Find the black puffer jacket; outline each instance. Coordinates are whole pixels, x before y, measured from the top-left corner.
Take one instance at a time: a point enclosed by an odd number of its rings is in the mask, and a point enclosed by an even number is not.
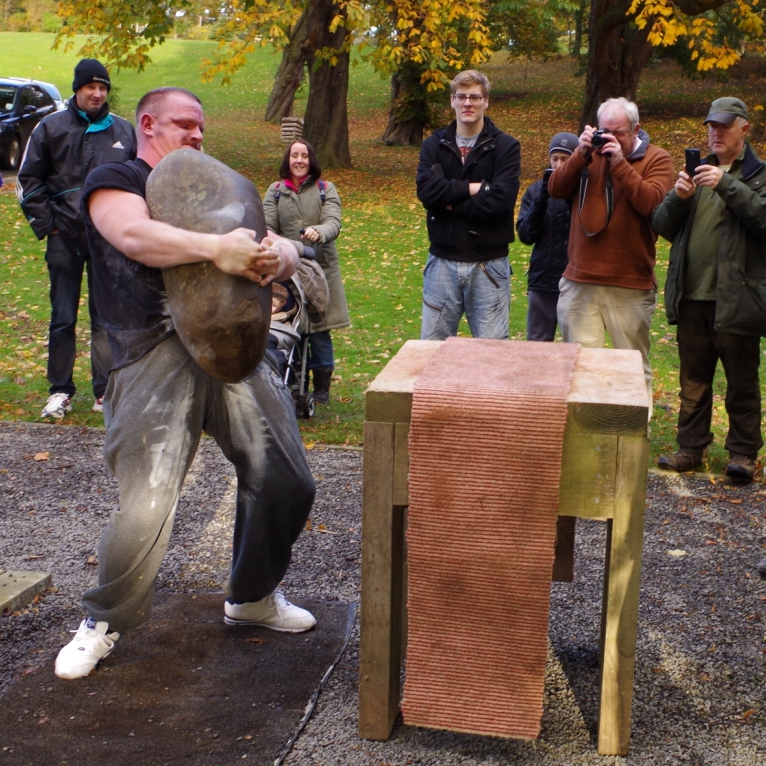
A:
[[[72,96],[66,110],[48,115],[39,123],[31,134],[17,178],[16,192],[22,208],[36,236],[40,239],[57,230],[70,248],[87,258],[88,250],[84,225],[80,212],[81,191],[88,173],[94,168],[107,162],[133,160],[136,155],[136,140],[133,127],[128,121],[112,114],[113,123],[104,129],[92,129],[92,123],[81,115]],[[101,122],[108,114],[108,106],[95,119]]]
[[[514,208],[519,188],[520,146],[517,140],[495,127],[489,118],[485,116],[483,129],[470,153],[463,164],[456,140],[456,121],[432,134],[422,145],[416,179],[418,198],[426,209],[431,254],[448,260],[470,262],[490,260],[508,255],[508,244],[514,241]],[[470,182],[483,182],[478,194],[471,196],[469,190]]]
[[[546,185],[540,180],[531,185],[524,193],[516,225],[519,238],[525,245],[534,245],[531,255],[528,276],[528,289],[543,292],[558,292],[559,281],[567,265],[567,253],[572,205],[571,200],[555,199],[549,196]]]
[[[726,204],[723,214],[718,262],[714,327],[716,331],[740,335],[766,337],[766,163],[759,158],[750,144],[746,144],[744,158],[738,179],[725,172],[714,190]],[[673,188],[654,212],[652,224],[659,235],[672,242],[665,292],[665,307],[670,324],[678,324],[679,305],[683,298],[688,242],[696,211],[701,188],[690,198],[682,201]],[[719,165],[716,155],[709,155],[705,162],[711,165]]]

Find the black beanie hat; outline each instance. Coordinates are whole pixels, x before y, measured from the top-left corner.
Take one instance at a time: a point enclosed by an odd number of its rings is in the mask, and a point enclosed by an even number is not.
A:
[[[561,132],[554,136],[549,145],[549,154],[556,151],[566,153],[571,155],[574,150],[577,146],[579,142],[578,138],[575,134],[567,132]]]
[[[78,91],[81,87],[94,82],[102,83],[107,86],[107,90],[111,90],[111,84],[109,75],[104,65],[94,59],[82,59],[75,68],[74,73],[74,80],[72,86],[73,92]]]

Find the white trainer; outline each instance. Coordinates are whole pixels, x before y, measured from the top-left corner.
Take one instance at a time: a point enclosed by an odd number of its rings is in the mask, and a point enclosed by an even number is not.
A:
[[[103,621],[97,622],[90,617],[82,621],[77,631],[71,631],[76,634],[72,641],[61,649],[56,659],[55,666],[55,674],[60,678],[70,680],[87,676],[96,666],[99,661],[110,654],[121,634],[114,632],[108,633],[108,623]]]
[[[72,410],[71,397],[65,393],[61,392],[57,392],[50,396],[41,414],[40,418],[45,418],[62,419],[66,414]]]
[[[276,591],[270,595],[259,601],[240,604],[234,604],[227,599],[224,606],[225,613],[224,622],[230,625],[254,625],[266,627],[280,632],[301,632],[308,631],[316,625],[316,619],[310,612],[289,602],[281,592]]]

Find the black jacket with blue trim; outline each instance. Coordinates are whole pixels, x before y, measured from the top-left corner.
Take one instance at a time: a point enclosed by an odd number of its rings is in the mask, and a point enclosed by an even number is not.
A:
[[[427,212],[427,224],[432,254],[451,261],[476,262],[507,256],[509,243],[514,242],[514,209],[519,189],[520,146],[517,140],[499,129],[485,115],[483,128],[473,148],[463,163],[456,141],[456,120],[445,128],[436,131],[423,143],[416,177],[417,195]],[[473,182],[482,182],[478,195],[470,196],[469,184]]]
[[[84,224],[80,211],[80,196],[88,173],[94,168],[107,162],[132,160],[136,155],[136,141],[134,129],[128,121],[115,115],[109,115],[107,107],[99,113],[95,122],[91,122],[80,113],[72,96],[66,110],[48,115],[36,126],[29,139],[17,178],[16,191],[21,207],[38,239],[42,239],[54,231],[58,231],[70,249],[87,258],[88,250]],[[109,116],[112,121],[106,128],[98,128]]]

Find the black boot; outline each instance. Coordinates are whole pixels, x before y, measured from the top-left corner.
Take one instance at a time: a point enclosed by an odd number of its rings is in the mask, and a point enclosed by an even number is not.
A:
[[[313,393],[315,402],[322,404],[329,404],[329,392],[333,370],[333,368],[316,368],[312,370],[313,378]]]

